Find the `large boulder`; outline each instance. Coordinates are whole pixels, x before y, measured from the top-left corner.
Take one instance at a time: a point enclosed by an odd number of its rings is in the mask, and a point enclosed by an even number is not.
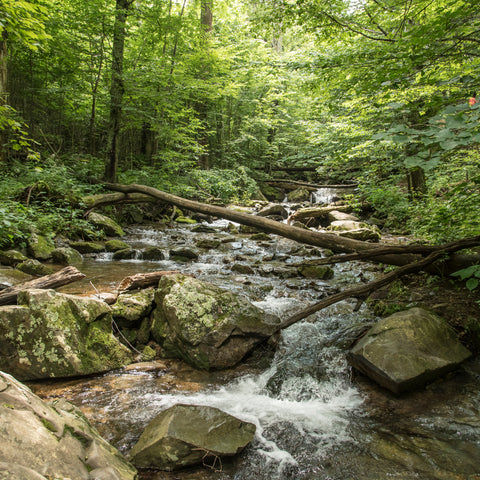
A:
[[[124,236],[124,232],[122,228],[115,221],[109,217],[100,214],[95,212],[91,212],[88,217],[88,220],[98,228],[102,230],[108,236]]]
[[[281,204],[269,204],[256,213],[259,216],[265,217],[274,215],[275,216],[280,216],[285,219],[288,217],[288,212],[286,208]]]
[[[18,305],[0,306],[0,369],[13,375],[20,380],[86,375],[101,372],[120,367],[131,362],[131,353],[113,335],[111,329],[111,308],[105,303],[97,299],[57,293],[53,290],[39,290],[22,291],[18,296]]]
[[[292,203],[299,202],[309,201],[311,196],[311,191],[304,187],[301,187],[291,191],[287,194],[287,198],[288,202]]]
[[[16,250],[9,250],[5,251],[0,251],[0,263],[4,265],[13,266],[14,266],[19,263],[24,262],[29,257],[27,257],[22,253]]]
[[[116,449],[107,443],[89,423],[76,407],[62,399],[48,404],[35,395],[25,386],[6,373],[0,372],[0,479],[36,480],[57,479],[84,480],[133,480],[137,478],[136,469],[124,459]]]
[[[137,467],[156,468],[169,471],[200,463],[208,456],[214,457],[231,456],[238,454],[247,445],[253,440],[256,428],[254,424],[242,421],[214,407],[178,404],[162,412],[147,425],[138,442],[131,451],[129,458]]]
[[[52,258],[54,262],[59,263],[65,265],[77,265],[83,262],[83,258],[81,254],[76,249],[69,247],[59,247],[52,252]]]
[[[152,333],[155,340],[162,345],[166,356],[181,358],[195,367],[203,369],[227,368],[236,364],[258,344],[270,336],[280,321],[276,316],[267,314],[249,302],[247,298],[223,289],[217,286],[191,277],[178,274],[162,277],[155,295],[156,307],[153,312]]]
[[[396,394],[419,387],[449,371],[454,369],[462,362],[472,355],[459,341],[454,331],[444,320],[432,313],[420,308],[413,308],[406,311],[398,312],[378,322],[353,348],[348,356],[350,363],[356,368],[378,383]]]

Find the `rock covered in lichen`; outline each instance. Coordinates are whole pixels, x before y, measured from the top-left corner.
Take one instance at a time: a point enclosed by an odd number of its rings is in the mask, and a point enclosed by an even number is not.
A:
[[[155,295],[156,307],[152,314],[152,334],[155,340],[162,345],[166,356],[181,358],[197,368],[205,369],[230,367],[236,364],[257,345],[271,335],[279,321],[278,317],[266,313],[249,302],[247,298],[195,278],[178,274],[162,277]]]
[[[88,220],[98,228],[104,231],[107,236],[124,236],[124,232],[122,228],[111,218],[96,212],[91,212],[88,217]]]
[[[0,420],[1,430],[0,453],[0,478],[5,479],[39,480],[46,479],[95,480],[104,479],[133,480],[137,478],[136,469],[124,459],[118,451],[101,438],[97,431],[90,425],[80,411],[76,407],[62,399],[48,404],[35,395],[26,387],[9,375],[0,371]]]
[[[116,302],[112,307],[112,312],[114,316],[125,320],[129,322],[136,322],[149,315],[153,307],[153,301],[155,292],[153,288],[147,288],[131,293],[123,293],[118,296]]]
[[[18,305],[0,307],[0,369],[13,375],[20,380],[83,375],[101,372],[120,367],[131,362],[130,352],[113,336],[111,328],[111,309],[106,303],[92,298],[61,294],[51,290],[27,290],[18,294]]]

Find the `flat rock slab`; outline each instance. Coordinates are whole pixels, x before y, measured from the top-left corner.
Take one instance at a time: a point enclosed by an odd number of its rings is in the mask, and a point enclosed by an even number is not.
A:
[[[460,343],[455,332],[444,320],[432,313],[420,308],[413,308],[406,311],[398,312],[378,322],[353,348],[347,357],[353,366],[384,387],[397,394],[423,386],[427,383],[454,369],[462,362],[471,356],[470,352]]]
[[[245,422],[214,407],[177,404],[161,413],[149,423],[130,453],[130,459],[135,466],[147,468],[155,468],[165,470],[173,470],[196,464],[202,463],[206,456],[218,457],[238,454],[247,445],[253,440],[256,428],[254,424]]]

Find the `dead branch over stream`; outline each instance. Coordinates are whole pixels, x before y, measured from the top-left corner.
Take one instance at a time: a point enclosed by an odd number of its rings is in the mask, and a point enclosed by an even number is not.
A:
[[[480,245],[480,235],[449,244],[437,246],[427,245],[411,245],[383,246],[339,236],[335,234],[309,230],[284,224],[271,219],[245,213],[214,205],[206,204],[186,199],[143,185],[132,184],[128,185],[105,183],[107,189],[128,195],[134,193],[149,195],[162,201],[184,209],[226,219],[234,222],[253,227],[266,232],[275,234],[306,244],[329,249],[336,253],[359,254],[356,259],[367,259],[374,258],[374,261],[399,266],[406,265],[421,260],[422,256],[458,244],[459,248],[450,251],[451,252]],[[436,272],[447,274],[469,265],[465,258],[452,258],[441,262]]]

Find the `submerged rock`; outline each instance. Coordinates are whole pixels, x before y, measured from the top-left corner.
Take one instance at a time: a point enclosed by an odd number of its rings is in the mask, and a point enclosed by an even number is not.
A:
[[[258,344],[270,336],[280,321],[276,316],[267,314],[249,302],[247,298],[223,289],[215,285],[182,275],[169,275],[161,278],[155,297],[156,307],[152,315],[152,336],[163,347],[165,355],[183,359],[194,367],[202,369],[225,368],[235,365]]]
[[[5,479],[32,480],[60,479],[81,480],[133,480],[137,478],[136,469],[124,459],[118,451],[106,442],[88,422],[78,408],[62,399],[48,404],[35,395],[25,386],[9,375],[0,371],[0,417],[1,433],[0,450],[0,478]]]
[[[115,221],[109,217],[100,214],[95,212],[89,213],[88,219],[89,221],[104,232],[108,236],[124,236],[124,232],[122,228]]]
[[[131,355],[127,348],[120,344],[111,332],[111,308],[101,300],[58,293],[52,290],[30,290],[21,292],[18,296],[18,305],[0,306],[0,369],[9,373],[22,380],[85,375],[107,371],[130,363]]]
[[[398,312],[378,322],[353,348],[348,356],[350,363],[356,368],[384,387],[397,394],[409,390],[420,387],[456,367],[472,355],[459,341],[454,331],[444,320],[432,313],[420,308],[413,308],[406,311]]]
[[[137,443],[133,448],[130,454],[131,461],[138,467],[155,468],[169,471],[204,462],[209,457],[233,456],[237,454],[247,446],[253,439],[256,429],[255,425],[240,420],[214,407],[178,404],[164,411],[148,424]]]

